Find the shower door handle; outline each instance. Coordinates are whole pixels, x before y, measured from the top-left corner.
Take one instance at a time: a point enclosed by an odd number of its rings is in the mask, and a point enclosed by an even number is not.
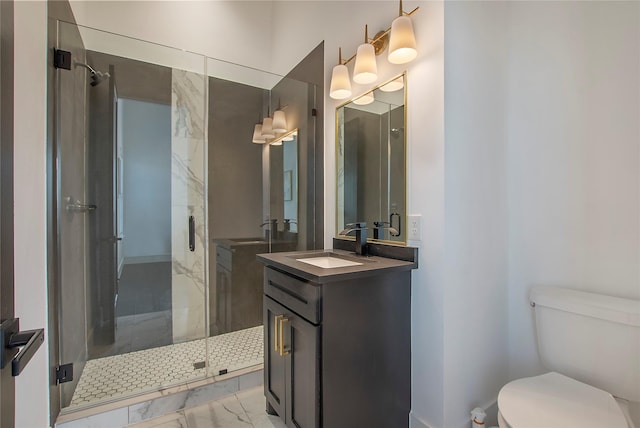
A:
[[[389,222],[391,227],[393,227],[397,230],[397,234],[390,233],[391,236],[400,236],[402,232],[402,218],[400,214],[396,212],[390,214],[390,220]],[[397,226],[394,225],[394,217],[397,217]]]
[[[192,252],[196,251],[195,250],[195,217],[193,216],[189,216],[188,230],[189,236],[189,250]]]
[[[89,204],[81,203],[78,199],[73,203],[73,197],[69,196],[65,198],[66,206],[67,211],[85,213],[89,212],[94,211],[98,208],[95,204]]]

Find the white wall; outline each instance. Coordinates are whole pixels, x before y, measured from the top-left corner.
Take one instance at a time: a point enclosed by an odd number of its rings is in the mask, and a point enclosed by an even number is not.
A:
[[[47,328],[46,249],[46,61],[47,54],[46,35],[47,28],[46,2],[15,2],[15,47],[14,159],[15,263],[15,313],[20,319],[20,329]],[[32,428],[48,426],[49,401],[48,397],[49,387],[48,339],[45,331],[45,341],[25,370],[16,380],[16,427]]]
[[[506,383],[508,362],[508,283],[506,177],[506,80],[507,60],[508,2],[447,2],[445,6],[444,40],[445,58],[445,251],[444,320],[444,427],[469,427],[469,411],[475,407],[489,408],[495,402],[499,389]]]
[[[624,297],[640,299],[640,2],[515,2],[510,7],[508,98],[508,138],[509,268],[510,374],[511,378],[540,372],[535,346],[532,314],[527,302],[530,288],[535,285],[555,285]]]
[[[271,1],[81,1],[70,2],[78,24],[172,47],[243,65],[265,70],[270,62],[271,48],[269,35],[272,29]]]
[[[171,261],[171,106],[121,98],[118,103],[118,131],[121,135],[123,147],[123,161],[124,231],[123,250],[126,264],[147,261]]]

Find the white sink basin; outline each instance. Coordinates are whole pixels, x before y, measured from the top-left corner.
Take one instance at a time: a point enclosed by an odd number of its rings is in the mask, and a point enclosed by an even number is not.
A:
[[[363,263],[356,262],[335,257],[327,256],[319,256],[321,257],[301,258],[297,259],[298,261],[316,266],[322,268],[336,268],[354,266],[362,265]]]

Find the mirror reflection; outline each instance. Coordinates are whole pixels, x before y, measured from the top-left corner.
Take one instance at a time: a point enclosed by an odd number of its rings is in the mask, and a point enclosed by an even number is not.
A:
[[[270,211],[273,219],[282,219],[282,226],[272,228],[278,234],[272,237],[274,241],[293,243],[297,243],[298,226],[297,222],[298,214],[298,152],[297,147],[298,131],[294,130],[282,136],[270,144],[269,149],[270,171]]]
[[[403,74],[341,106],[336,110],[337,154],[337,234],[344,235],[356,223],[366,222],[369,238],[402,243],[406,242],[406,179],[405,90],[406,76]]]

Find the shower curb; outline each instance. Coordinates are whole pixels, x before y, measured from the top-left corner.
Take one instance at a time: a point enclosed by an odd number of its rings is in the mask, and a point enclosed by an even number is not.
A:
[[[55,428],[77,428],[90,426],[94,428],[107,428],[122,427],[200,405],[213,400],[236,394],[240,391],[262,385],[264,379],[263,364],[236,371],[224,375],[212,377],[126,399],[104,404],[81,410],[71,411],[61,414],[55,424]]]

